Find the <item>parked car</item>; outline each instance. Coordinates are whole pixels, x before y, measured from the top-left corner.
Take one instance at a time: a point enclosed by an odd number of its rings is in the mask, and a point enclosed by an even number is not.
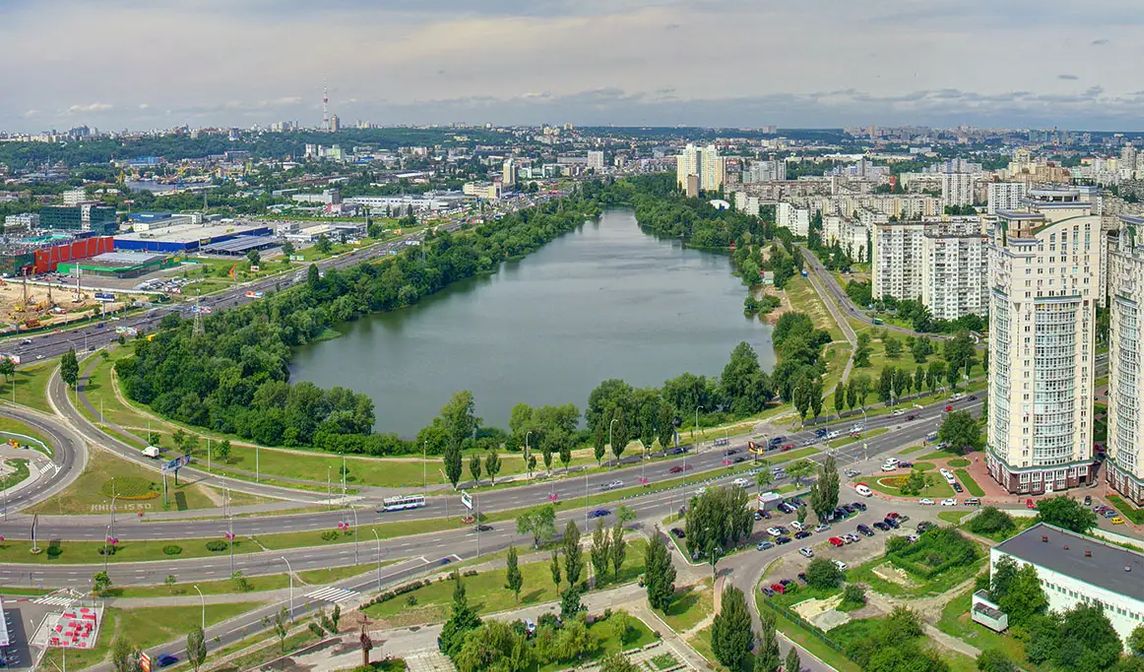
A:
[[[780,536],[775,539],[775,543],[780,545],[786,544],[791,542],[791,538],[784,536]]]
[[[1036,508],[1034,502],[1031,498],[1027,498],[1025,502],[1026,508],[1030,509],[1034,509]]]
[[[785,594],[787,588],[781,584],[782,583],[775,583],[771,584],[770,589],[776,593],[781,594]]]
[[[870,537],[874,536],[874,532],[870,528],[870,527],[864,524],[859,524],[856,529],[861,534],[865,536]]]
[[[804,529],[804,525],[800,522],[796,520],[790,523],[790,527],[796,530],[800,531]]]
[[[814,558],[814,551],[809,547],[803,547],[799,549],[799,553],[803,556],[807,558]]]
[[[883,521],[883,523],[892,528],[897,529],[900,527],[900,523],[895,519],[887,517]]]
[[[929,521],[922,521],[917,524],[917,533],[921,534],[927,531],[936,527],[936,524]]]
[[[922,498],[917,502],[921,505],[929,506],[934,505],[935,501],[930,498]]]
[[[676,527],[670,528],[670,533],[674,536],[679,539],[685,539],[685,532],[682,528]]]
[[[1092,502],[1092,498],[1090,495],[1086,495],[1084,498],[1083,502],[1085,506],[1091,506]]]
[[[760,551],[767,550],[775,547],[774,543],[770,541],[761,541],[756,545],[756,549]]]
[[[980,498],[974,497],[970,497],[963,500],[963,503],[968,506],[980,506],[981,502]]]
[[[781,536],[781,531],[776,527],[770,527],[766,529],[766,533],[772,536]]]
[[[812,536],[811,532],[807,530],[802,530],[793,535],[797,539],[803,539],[808,538]]]
[[[831,545],[837,547],[841,547],[845,545],[845,542],[839,537],[830,537],[828,540]]]
[[[851,503],[851,506],[858,510],[863,512],[867,510],[867,506],[865,503],[858,501]]]
[[[1121,516],[1117,515],[1109,519],[1109,522],[1114,525],[1119,525],[1124,524],[1124,520]]]
[[[944,498],[941,503],[942,506],[956,506],[958,502],[956,498]]]
[[[766,597],[773,597],[776,592],[769,587],[765,586],[760,589]]]
[[[814,528],[814,532],[819,533],[829,530],[831,526],[829,524],[821,523]]]
[[[807,578],[805,572],[801,572],[797,575],[797,579],[804,584],[807,583]]]
[[[836,567],[840,570],[845,571],[848,567],[847,563],[837,559],[833,561]]]
[[[883,521],[877,521],[872,524],[873,527],[882,531],[887,531],[892,528]]]
[[[763,519],[763,513],[762,511],[756,510],[753,514],[753,518],[755,521],[759,521]]]

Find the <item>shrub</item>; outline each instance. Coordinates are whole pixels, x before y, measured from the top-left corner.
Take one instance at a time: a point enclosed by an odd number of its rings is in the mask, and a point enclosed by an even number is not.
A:
[[[172,556],[181,554],[182,550],[181,546],[176,545],[172,544],[163,547],[162,552],[166,555]]]
[[[952,528],[941,527],[928,531],[915,543],[887,542],[887,556],[894,565],[924,579],[930,579],[953,567],[968,566],[977,560],[979,551],[975,543],[971,541]]]
[[[320,536],[322,540],[327,542],[336,540],[339,536],[337,531],[331,530],[327,530],[322,532]]]
[[[864,586],[857,584],[847,584],[844,589],[843,594],[843,603],[862,605],[866,604],[866,596]]]
[[[57,544],[53,543],[47,547],[46,552],[49,558],[54,558],[59,557],[62,553],[62,548]]]
[[[843,572],[831,561],[820,558],[816,558],[809,563],[806,570],[806,580],[808,585],[814,588],[825,589],[837,588],[842,582],[844,578]]]
[[[206,542],[206,550],[213,552],[219,552],[226,551],[229,547],[228,541],[216,540]]]
[[[1012,517],[1007,513],[991,506],[986,506],[966,524],[968,530],[976,534],[981,534],[985,535],[1006,533],[1015,529],[1016,525]]]

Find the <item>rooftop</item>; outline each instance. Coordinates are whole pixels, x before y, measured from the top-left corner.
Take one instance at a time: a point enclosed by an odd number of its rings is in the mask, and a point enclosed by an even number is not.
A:
[[[997,551],[1127,597],[1144,603],[1144,555],[1092,538],[1042,523],[1038,523],[995,547]]]

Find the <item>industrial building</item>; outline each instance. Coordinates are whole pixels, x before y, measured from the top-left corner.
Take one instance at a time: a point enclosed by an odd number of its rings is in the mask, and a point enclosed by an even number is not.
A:
[[[93,275],[120,278],[133,278],[178,264],[174,259],[164,254],[141,252],[121,251],[100,254],[86,260],[59,264],[59,272],[66,274],[76,274],[77,269],[81,275]]]
[[[11,277],[27,274],[31,275],[55,271],[60,263],[87,258],[113,250],[113,241],[111,237],[93,237],[79,238],[64,234],[47,234],[35,236],[18,238],[6,238],[0,241],[0,275]]]
[[[73,206],[53,206],[45,207],[40,210],[40,226],[44,229],[74,231],[72,232],[90,231],[98,235],[112,235],[118,230],[118,224],[114,207],[85,203]]]
[[[115,237],[115,247],[117,251],[127,250],[161,252],[175,254],[199,251],[202,247],[246,236],[265,236],[271,233],[269,226],[263,225],[226,223],[227,224],[188,224],[176,225],[155,230],[133,232]]]

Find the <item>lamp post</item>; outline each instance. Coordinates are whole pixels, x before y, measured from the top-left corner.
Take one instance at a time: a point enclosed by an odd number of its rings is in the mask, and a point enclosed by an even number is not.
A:
[[[359,564],[358,553],[358,540],[357,531],[358,525],[358,518],[355,507],[350,506],[349,508],[353,515],[354,523],[354,531],[353,529],[354,541],[355,565]]]
[[[526,432],[525,441],[524,461],[527,469],[528,468],[529,450],[529,438],[532,432],[531,430]]]
[[[375,537],[377,553],[377,588],[380,592],[382,583],[381,572],[382,567],[381,562],[381,550],[380,539],[375,527],[370,529]]]
[[[423,490],[427,495],[427,439],[423,443]]]
[[[695,421],[694,428],[693,432],[699,429],[699,424],[698,417],[699,411],[703,409],[703,405],[698,405],[695,410]],[[696,453],[698,454],[699,450],[699,446],[698,442],[695,442]]]
[[[615,456],[615,452],[613,444],[613,426],[618,420],[617,418],[613,418],[609,424],[609,439],[608,443]],[[619,461],[617,456],[617,466],[619,466]]]
[[[288,559],[284,556],[280,556],[280,559],[286,563],[288,569],[289,585],[289,612],[290,620],[293,621],[293,616],[294,604],[293,597],[294,585],[292,568]]]
[[[201,610],[201,629],[205,632],[206,625],[205,620],[205,599],[201,591],[196,584],[192,586],[198,593],[200,598]]]

